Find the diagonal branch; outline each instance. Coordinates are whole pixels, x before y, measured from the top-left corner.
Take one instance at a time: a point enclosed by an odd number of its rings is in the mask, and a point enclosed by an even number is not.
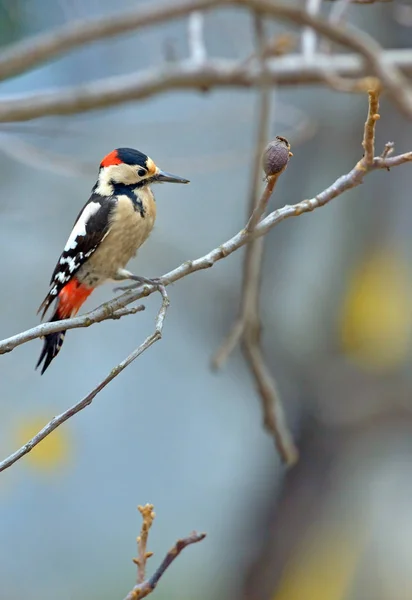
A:
[[[184,0],[180,0],[173,4],[162,2],[155,5],[151,3],[133,10],[101,17],[91,18],[74,21],[23,41],[3,50],[0,60],[0,81],[13,77],[60,56],[69,51],[100,40],[118,36],[136,30],[186,16],[193,11],[210,9],[226,2],[224,0]]]
[[[243,274],[240,313],[228,335],[212,359],[212,366],[219,369],[230,355],[237,343],[241,341],[244,354],[253,374],[259,392],[262,408],[264,425],[268,432],[272,435],[279,453],[286,465],[291,466],[298,460],[298,452],[287,424],[286,419],[277,386],[265,363],[261,343],[260,295],[262,274],[263,246],[264,238],[253,239],[246,247]],[[290,154],[290,146],[285,138],[277,138],[273,143],[269,144],[264,154],[264,165],[267,176],[267,182],[261,198],[256,198],[255,194],[251,195],[250,206],[254,208],[245,230],[253,231],[265,211],[269,200],[274,190],[279,177],[286,168]]]
[[[133,561],[137,566],[137,584],[142,584],[145,579],[146,566],[148,558],[150,558],[154,553],[147,551],[147,545],[149,533],[153,523],[155,516],[153,509],[153,505],[147,504],[144,506],[138,506],[138,509],[142,516],[142,525],[140,534],[137,539],[138,551],[138,558],[134,558]]]
[[[88,327],[94,324],[107,320],[116,320],[122,317],[142,311],[146,308],[142,305],[128,308],[125,306],[131,302],[123,302],[120,298],[114,300],[109,303],[105,303],[96,309],[85,314],[86,315],[78,316],[65,320],[43,323],[31,329],[6,339],[0,342],[0,355],[11,351],[18,346],[29,341],[60,331]]]
[[[178,540],[175,544],[169,551],[160,565],[153,575],[144,582],[135,586],[127,595],[124,600],[140,600],[153,592],[162,576],[172,563],[182,551],[183,549],[192,544],[197,543],[205,539],[206,535],[205,533],[199,533],[193,532],[191,535],[185,538]]]
[[[206,537],[205,533],[199,533],[194,532],[188,537],[178,540],[172,548],[171,548],[162,562],[151,577],[145,580],[146,560],[154,554],[147,551],[147,544],[149,532],[152,526],[155,515],[152,504],[147,504],[144,506],[138,506],[138,509],[142,516],[142,525],[140,534],[137,539],[139,552],[139,558],[132,560],[138,567],[138,579],[137,583],[124,599],[127,600],[139,600],[147,596],[153,592],[164,573],[185,547],[192,544],[202,541]]]
[[[55,417],[29,441],[6,459],[0,462],[0,472],[8,468],[28,453],[45,438],[66,421],[85,408],[90,405],[99,392],[103,389],[129,365],[156,342],[161,340],[164,322],[169,304],[169,300],[165,289],[161,286],[159,290],[162,296],[162,304],[156,318],[155,331],[125,359],[110,372],[104,380],[89,393],[86,397],[59,415]]]

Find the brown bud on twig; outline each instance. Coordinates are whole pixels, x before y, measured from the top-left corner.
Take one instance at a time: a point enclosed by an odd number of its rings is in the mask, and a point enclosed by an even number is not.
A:
[[[290,145],[287,139],[277,135],[276,138],[267,145],[262,156],[262,163],[263,169],[267,177],[280,174],[282,172],[286,169],[289,159],[293,155],[290,151]]]

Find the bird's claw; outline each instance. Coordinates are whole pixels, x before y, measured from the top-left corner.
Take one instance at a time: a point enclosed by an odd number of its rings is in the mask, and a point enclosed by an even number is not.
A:
[[[134,279],[134,283],[124,286],[118,286],[114,288],[114,292],[122,291],[126,291],[130,290],[135,289],[140,286],[145,284],[154,286],[154,287],[158,288],[164,285],[163,279],[159,278],[148,278],[141,276],[134,276],[129,279]]]

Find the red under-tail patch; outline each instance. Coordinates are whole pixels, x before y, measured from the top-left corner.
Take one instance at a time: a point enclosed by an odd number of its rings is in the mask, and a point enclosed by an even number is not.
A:
[[[87,298],[92,292],[94,288],[80,284],[76,278],[73,278],[60,292],[58,296],[58,302],[57,307],[50,321],[53,322],[75,316],[78,311]],[[52,333],[45,336],[42,350],[36,366],[36,370],[42,364],[41,374],[43,375],[46,370],[57,355],[62,347],[66,331]]]
[[[122,163],[122,160],[119,158],[117,150],[114,150],[104,157],[100,164],[101,167],[108,167],[113,165],[117,165]]]
[[[69,318],[76,315],[82,305],[92,292],[94,288],[80,284],[76,278],[74,278],[59,292],[59,302],[57,310],[59,318],[62,319]]]

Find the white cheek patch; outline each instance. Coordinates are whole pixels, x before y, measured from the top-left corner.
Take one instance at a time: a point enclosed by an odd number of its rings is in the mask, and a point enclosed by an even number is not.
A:
[[[64,251],[67,252],[76,248],[77,244],[77,238],[86,235],[86,226],[89,219],[101,208],[101,204],[97,202],[90,202],[85,208],[74,227],[69,237],[65,246]]]

